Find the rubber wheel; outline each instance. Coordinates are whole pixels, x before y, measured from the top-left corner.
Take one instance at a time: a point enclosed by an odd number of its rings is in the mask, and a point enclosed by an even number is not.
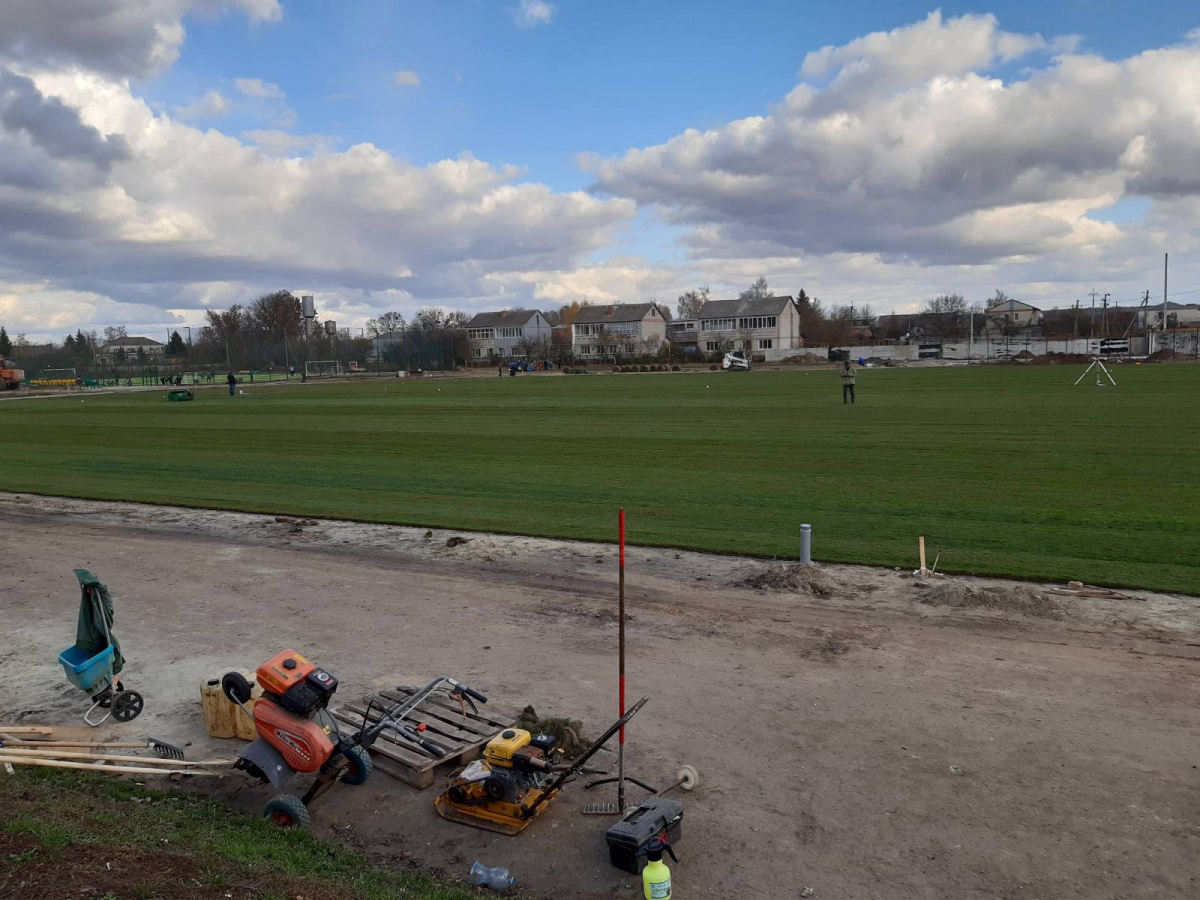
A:
[[[264,808],[264,818],[280,828],[295,828],[308,829],[310,822],[309,812],[301,800],[293,795],[281,794],[269,801]]]
[[[503,800],[506,794],[506,787],[504,781],[494,775],[486,779],[483,784],[485,793],[488,798],[493,801],[498,801]]]
[[[341,778],[342,783],[349,785],[361,785],[368,780],[373,770],[373,763],[366,749],[360,746],[354,746],[347,749],[344,754],[348,761],[348,765]]]
[[[132,721],[143,711],[144,701],[141,695],[134,691],[124,691],[113,695],[111,710],[113,718],[122,722]]]
[[[228,672],[222,679],[221,684],[223,693],[229,698],[235,701],[244,704],[250,701],[252,694],[252,687],[246,678],[239,672]]]

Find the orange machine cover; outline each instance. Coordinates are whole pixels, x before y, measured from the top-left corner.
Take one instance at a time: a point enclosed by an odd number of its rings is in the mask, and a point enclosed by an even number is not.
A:
[[[305,658],[291,649],[286,649],[258,667],[256,674],[257,680],[265,691],[281,695],[295,684],[303,681],[316,667]],[[294,659],[297,664],[294,668],[284,668],[284,662],[289,659]]]
[[[332,756],[334,745],[325,728],[313,721],[301,718],[288,712],[266,699],[259,699],[254,708],[255,726],[260,736],[281,753],[287,764],[297,772],[306,773],[315,772]]]

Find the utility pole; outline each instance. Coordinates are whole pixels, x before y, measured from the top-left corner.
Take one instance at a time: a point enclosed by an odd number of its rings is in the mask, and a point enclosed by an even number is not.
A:
[[[1107,308],[1110,295],[1109,293],[1104,293],[1102,300],[1102,311],[1101,334],[1101,340],[1105,339],[1107,335]]]
[[[1161,328],[1164,347],[1166,342],[1167,317],[1168,275],[1168,254],[1164,252],[1164,276],[1163,299],[1163,304]]]

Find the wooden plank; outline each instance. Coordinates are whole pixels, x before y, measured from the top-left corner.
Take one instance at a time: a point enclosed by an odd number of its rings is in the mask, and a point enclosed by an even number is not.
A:
[[[462,747],[462,742],[433,733],[432,729],[428,729],[422,734],[423,738],[449,752]],[[359,727],[361,727],[361,717],[366,717],[366,707],[359,704],[352,703],[343,705],[340,709],[353,713],[360,717]],[[385,731],[380,734],[380,738],[390,740],[403,746],[407,743],[394,736],[394,732]],[[371,709],[370,718],[371,723],[377,723],[382,719],[381,711]],[[415,729],[417,723],[406,720],[406,724],[412,724]]]
[[[419,713],[435,717],[446,723],[482,737],[485,733],[494,734],[489,723],[479,721],[469,713],[464,717],[461,709],[446,703],[434,702],[433,698],[427,698],[409,714]],[[394,703],[407,700],[410,695],[401,690],[381,692],[379,696]]]
[[[442,722],[473,734],[480,738],[489,739],[511,724],[495,724],[487,720],[474,716],[470,713],[464,718],[461,710],[448,704],[427,699],[412,712],[437,719]],[[402,695],[388,690],[380,694],[386,699],[401,700],[406,698]]]
[[[391,740],[386,734],[381,736],[370,749],[414,768],[431,767],[437,764],[438,760],[422,755],[416,751],[407,749],[403,744]],[[339,720],[358,728],[362,722],[362,717],[340,708],[334,714]]]
[[[22,725],[0,725],[0,734],[31,741],[42,740],[71,740],[75,741],[96,740],[97,736],[96,730],[86,726]]]
[[[412,721],[424,721],[428,727],[464,743],[470,743],[490,738],[496,735],[497,730],[490,730],[485,733],[478,728],[465,728],[460,716],[448,716],[437,710],[428,710],[423,707],[419,707],[409,714]],[[380,696],[392,702],[388,691]]]
[[[494,700],[490,700],[485,704],[477,704],[479,711],[475,713],[468,712],[468,716],[480,720],[486,721],[501,728],[511,726],[520,716],[520,711],[515,708]],[[438,691],[432,697],[453,711],[461,713],[461,709],[456,705],[451,703],[446,693]],[[401,685],[397,689],[411,694],[418,689],[407,685]]]
[[[402,765],[396,765],[380,759],[374,759],[374,765],[377,770],[419,789],[429,788],[435,782],[435,774],[433,769],[414,770]]]

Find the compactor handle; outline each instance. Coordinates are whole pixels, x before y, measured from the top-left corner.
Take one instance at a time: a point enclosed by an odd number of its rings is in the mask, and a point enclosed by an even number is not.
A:
[[[446,754],[445,750],[430,742],[423,739],[419,741],[420,746],[427,752],[439,759],[443,758]]]
[[[485,695],[465,685],[459,684],[458,687],[462,692],[481,703],[487,703],[488,699]]]

